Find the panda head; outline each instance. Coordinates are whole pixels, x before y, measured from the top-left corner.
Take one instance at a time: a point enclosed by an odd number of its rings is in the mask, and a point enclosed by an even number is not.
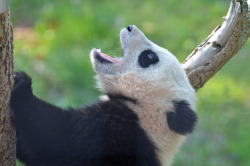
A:
[[[194,105],[195,97],[195,93],[187,78],[186,74],[177,59],[167,50],[155,44],[146,38],[146,37],[135,25],[131,25],[126,28],[122,29],[120,33],[120,38],[122,50],[122,57],[118,58],[112,58],[97,49],[93,49],[91,52],[91,59],[93,67],[97,75],[97,81],[98,87],[103,93],[108,94],[121,95],[135,100],[142,104],[146,103],[152,105],[158,104],[159,107],[166,105],[166,103],[181,99],[187,101],[192,106]]]

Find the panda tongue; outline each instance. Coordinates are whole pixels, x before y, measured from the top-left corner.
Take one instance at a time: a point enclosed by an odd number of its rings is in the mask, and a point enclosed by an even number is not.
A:
[[[121,63],[121,61],[114,59],[111,57],[101,52],[100,48],[99,50],[98,50],[100,54],[109,60],[113,62],[120,63]]]

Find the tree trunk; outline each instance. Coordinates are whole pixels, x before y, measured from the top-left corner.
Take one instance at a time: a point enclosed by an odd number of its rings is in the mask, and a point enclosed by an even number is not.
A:
[[[10,9],[0,15],[0,166],[16,166],[16,143],[15,128],[11,125],[10,108],[10,99],[13,83],[13,40],[12,25],[10,21]]]

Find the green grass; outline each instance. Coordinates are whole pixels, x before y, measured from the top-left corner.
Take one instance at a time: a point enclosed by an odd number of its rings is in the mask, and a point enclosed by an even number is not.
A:
[[[59,106],[66,107],[70,105],[76,107],[96,100],[99,93],[95,88],[94,73],[89,60],[89,52],[93,47],[102,48],[102,51],[110,55],[118,56],[121,52],[119,41],[119,33],[120,29],[130,24],[135,24],[155,43],[170,50],[181,62],[199,44],[203,41],[216,26],[222,23],[221,17],[225,16],[230,2],[226,0],[217,1],[213,0],[191,0],[187,1],[165,0],[154,1],[146,0],[130,1],[124,0],[118,1],[104,0],[100,1],[92,0],[78,0],[66,1],[46,0],[42,1],[32,0],[28,2],[20,1],[12,1],[12,20],[15,28],[28,25],[33,27],[26,37],[20,38],[15,33],[14,50],[14,62],[16,71],[23,70],[30,74],[34,80],[33,87],[36,95]],[[196,131],[188,138],[178,154],[173,165],[198,166],[236,166],[250,166],[250,123],[248,119],[250,115],[250,58],[249,54],[250,48],[249,40],[238,54],[197,93],[198,97],[197,109],[199,120]]]

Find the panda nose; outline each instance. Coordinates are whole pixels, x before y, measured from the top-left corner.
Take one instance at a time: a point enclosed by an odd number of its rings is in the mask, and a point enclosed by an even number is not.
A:
[[[133,25],[129,25],[129,27],[128,25],[126,29],[130,32],[132,31],[133,27]]]

